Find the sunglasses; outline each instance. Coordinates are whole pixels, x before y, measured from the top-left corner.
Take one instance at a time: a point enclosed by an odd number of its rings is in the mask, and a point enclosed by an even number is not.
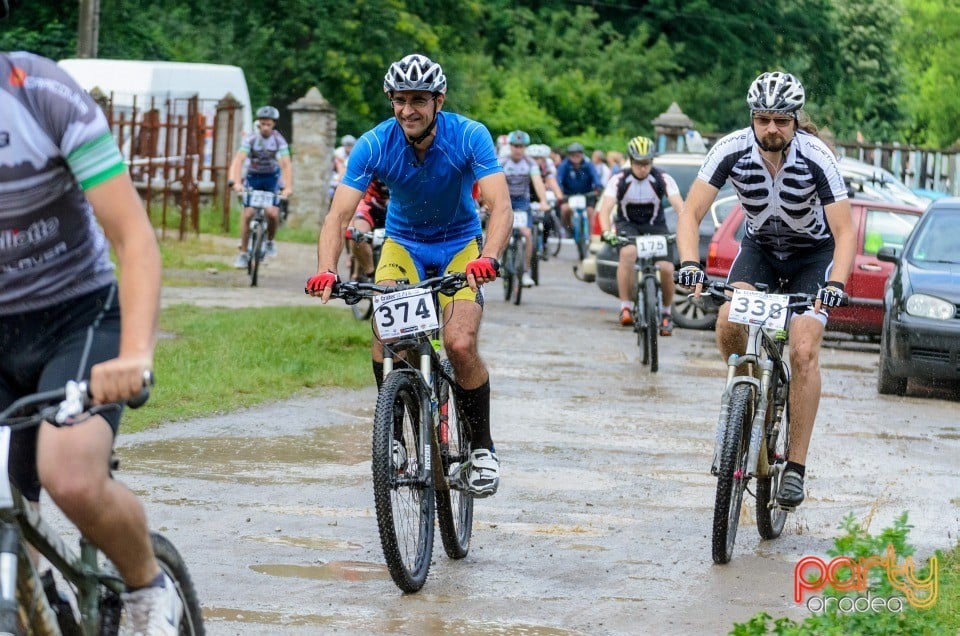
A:
[[[762,127],[766,127],[772,122],[779,128],[787,128],[794,122],[794,118],[790,117],[772,117],[760,115],[753,115],[753,121]]]

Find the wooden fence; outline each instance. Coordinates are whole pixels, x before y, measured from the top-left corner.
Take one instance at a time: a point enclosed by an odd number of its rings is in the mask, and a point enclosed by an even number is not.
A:
[[[115,105],[114,95],[97,94],[96,90],[91,94],[104,111],[135,185],[144,199],[147,212],[153,221],[158,213],[162,237],[170,229],[177,228],[180,240],[188,232],[199,233],[199,204],[201,195],[224,201],[224,223],[229,224],[229,201],[226,183],[230,160],[239,141],[236,131],[242,109],[235,100],[201,100],[196,96],[180,98],[150,98],[141,104],[134,95],[131,105]]]

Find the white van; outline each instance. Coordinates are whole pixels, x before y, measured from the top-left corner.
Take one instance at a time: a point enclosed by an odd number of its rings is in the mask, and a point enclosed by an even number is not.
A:
[[[201,101],[200,109],[211,123],[217,102],[230,92],[243,106],[242,123],[244,133],[252,130],[253,116],[249,94],[243,70],[237,66],[201,63],[74,58],[59,60],[58,65],[65,70],[88,92],[97,86],[104,94],[114,93],[114,108],[132,108],[135,96],[138,110],[150,108],[151,97],[160,105],[168,98],[184,98],[198,95]]]

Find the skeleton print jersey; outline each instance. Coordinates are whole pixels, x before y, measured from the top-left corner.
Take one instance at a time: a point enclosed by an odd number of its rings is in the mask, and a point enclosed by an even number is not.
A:
[[[18,314],[39,309],[74,298],[109,284],[114,278],[108,245],[83,192],[123,173],[127,169],[103,113],[89,95],[52,61],[29,53],[0,53],[0,230],[0,315]]]
[[[760,153],[752,129],[748,127],[723,137],[710,150],[697,177],[720,189],[729,178],[746,213],[746,235],[779,259],[784,260],[797,253],[824,247],[832,242],[833,238],[825,218],[824,206],[847,198],[847,192],[836,158],[827,146],[815,136],[798,130],[786,153],[783,164],[775,177],[771,176]]]

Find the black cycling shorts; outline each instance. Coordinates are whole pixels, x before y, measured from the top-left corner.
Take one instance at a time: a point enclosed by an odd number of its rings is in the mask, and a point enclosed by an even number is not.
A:
[[[767,284],[769,292],[816,294],[818,290],[829,277],[833,262],[834,245],[832,241],[815,251],[781,260],[770,254],[748,237],[743,237],[738,253],[727,276],[727,283],[744,282],[753,286],[758,282]]]
[[[88,379],[93,365],[116,357],[119,353],[120,333],[120,316],[116,285],[112,284],[85,296],[41,310],[18,315],[0,316],[0,406],[2,410],[18,398],[33,393],[61,388],[70,380]],[[39,501],[40,485],[36,469],[37,427],[12,432],[8,469],[12,480],[28,500]],[[123,408],[118,407],[100,412],[116,434]]]

